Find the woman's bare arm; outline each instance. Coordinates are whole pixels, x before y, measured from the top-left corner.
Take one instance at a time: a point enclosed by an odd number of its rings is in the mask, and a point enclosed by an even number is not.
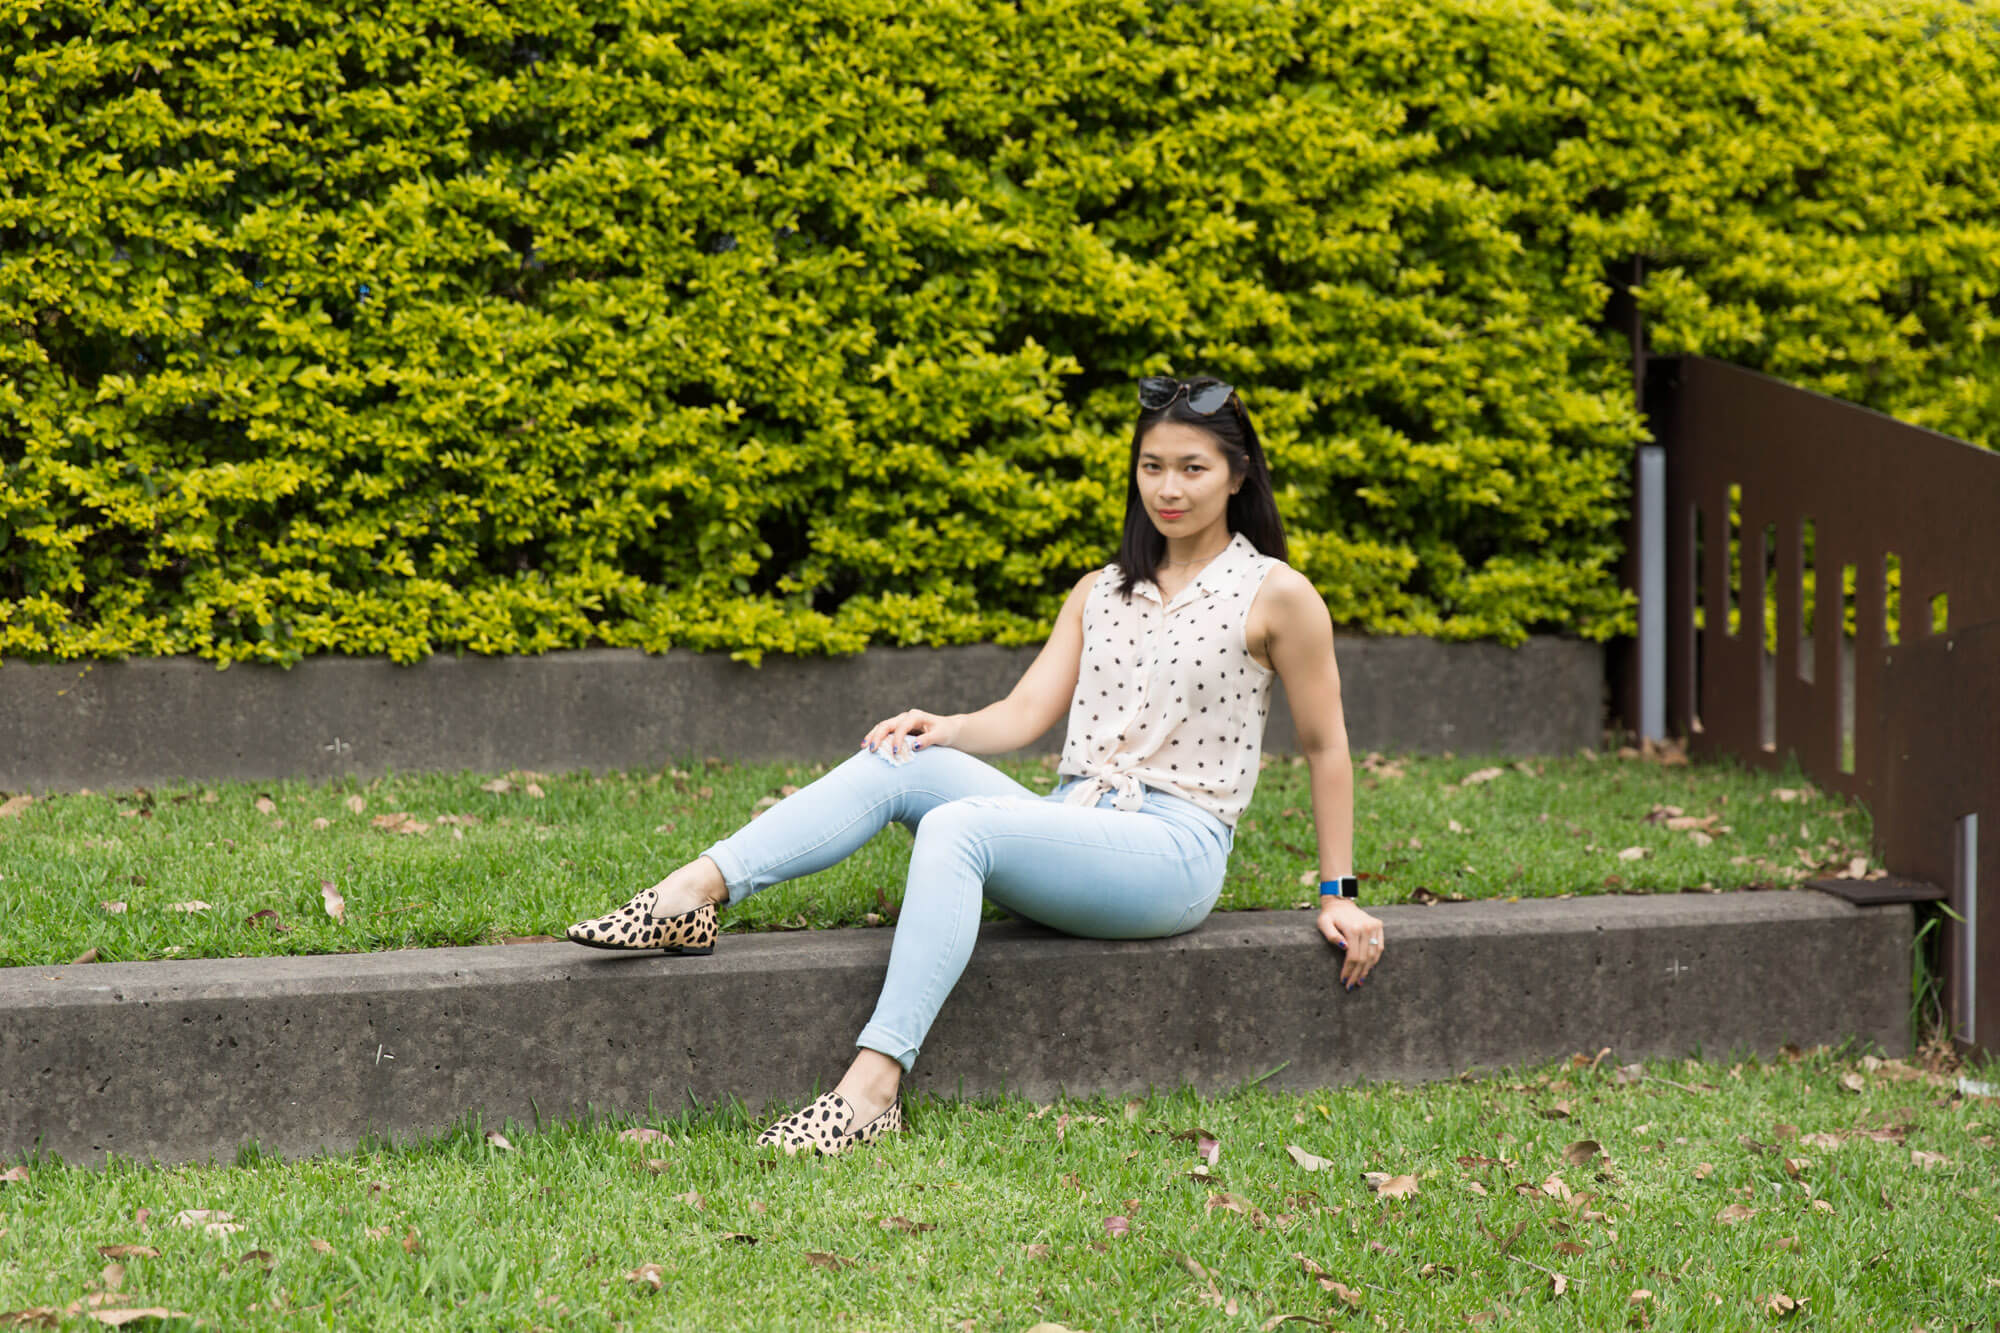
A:
[[[1018,750],[1034,741],[1064,718],[1075,694],[1082,649],[1082,611],[1091,586],[1102,571],[1094,571],[1080,579],[1066,599],[1047,643],[1007,697],[973,713],[941,716],[913,709],[877,724],[865,738],[869,748],[887,748],[892,752],[943,745],[974,754],[994,754]]]
[[[1287,566],[1272,571],[1262,592],[1271,597],[1266,645],[1272,665],[1283,682],[1302,753],[1309,763],[1320,875],[1323,880],[1353,873],[1353,777],[1342,708],[1331,618],[1321,596],[1305,576]]]
[[[953,747],[972,754],[1004,753],[1029,745],[1064,718],[1075,696],[1083,644],[1082,613],[1091,585],[1102,571],[1094,571],[1080,579],[1066,599],[1047,643],[1007,697],[974,713],[957,715],[958,728]]]
[[[1331,619],[1323,600],[1308,578],[1286,566],[1273,571],[1259,597],[1271,596],[1266,644],[1272,665],[1284,683],[1301,749],[1309,765],[1321,881],[1353,873],[1354,782],[1341,701]],[[1382,923],[1352,900],[1330,895],[1322,898],[1316,922],[1324,938],[1345,948],[1341,978],[1349,987],[1360,984],[1382,955]]]

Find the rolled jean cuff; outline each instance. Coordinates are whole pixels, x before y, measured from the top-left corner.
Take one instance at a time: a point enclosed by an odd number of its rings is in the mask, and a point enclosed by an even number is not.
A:
[[[728,892],[727,905],[733,906],[749,895],[749,872],[738,857],[722,842],[718,842],[699,854],[712,860],[722,875]]]
[[[893,1033],[878,1023],[871,1022],[862,1029],[854,1044],[858,1047],[873,1050],[897,1061],[906,1074],[910,1072],[918,1055],[918,1049],[905,1038]]]

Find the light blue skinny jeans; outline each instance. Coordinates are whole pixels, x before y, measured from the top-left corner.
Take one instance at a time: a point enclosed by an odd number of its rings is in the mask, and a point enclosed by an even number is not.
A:
[[[866,748],[704,852],[721,869],[732,905],[768,886],[826,869],[857,850],[893,819],[914,831],[915,840],[885,981],[875,1011],[855,1044],[888,1055],[909,1071],[937,1013],[962,973],[976,943],[983,896],[1016,915],[1076,936],[1109,939],[1157,938],[1192,930],[1202,922],[1219,896],[1234,835],[1226,823],[1191,802],[1147,788],[1141,811],[1116,811],[1109,793],[1094,808],[1063,805],[1071,779],[1047,795],[1037,794],[975,756],[945,747],[923,749],[901,764]]]

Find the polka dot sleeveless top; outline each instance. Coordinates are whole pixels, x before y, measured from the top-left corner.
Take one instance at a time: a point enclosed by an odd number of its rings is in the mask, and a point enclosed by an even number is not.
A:
[[[1244,640],[1248,611],[1265,577],[1280,561],[1262,554],[1239,533],[1168,605],[1152,581],[1136,582],[1128,599],[1116,591],[1122,576],[1118,564],[1109,565],[1091,587],[1083,612],[1083,651],[1059,774],[1086,780],[1065,794],[1064,803],[1091,807],[1110,791],[1115,809],[1139,810],[1146,786],[1188,800],[1234,826],[1255,788],[1274,672],[1256,663]]]

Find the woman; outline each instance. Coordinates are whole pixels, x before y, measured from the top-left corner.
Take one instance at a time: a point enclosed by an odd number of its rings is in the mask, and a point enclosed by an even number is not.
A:
[[[757,1143],[834,1153],[902,1128],[899,1084],[974,947],[983,896],[1022,916],[1081,937],[1156,938],[1195,929],[1213,907],[1223,885],[1234,826],[1256,783],[1271,679],[1283,678],[1310,771],[1322,891],[1317,930],[1345,953],[1340,978],[1352,990],[1382,956],[1383,926],[1352,897],[1352,786],[1329,612],[1309,580],[1283,563],[1285,542],[1262,449],[1239,396],[1217,379],[1141,381],[1119,559],[1079,580],[1065,601],[1047,644],[1007,698],[971,714],[943,716],[912,709],[875,725],[858,754],[607,916],[569,928],[570,940],[597,947],[708,954],[717,935],[717,909],[775,883],[823,870],[856,850],[892,819],[917,834],[885,983],[852,1065],[833,1091],[764,1130]],[[1017,750],[1068,714],[1058,788],[1040,796],[973,756]]]

